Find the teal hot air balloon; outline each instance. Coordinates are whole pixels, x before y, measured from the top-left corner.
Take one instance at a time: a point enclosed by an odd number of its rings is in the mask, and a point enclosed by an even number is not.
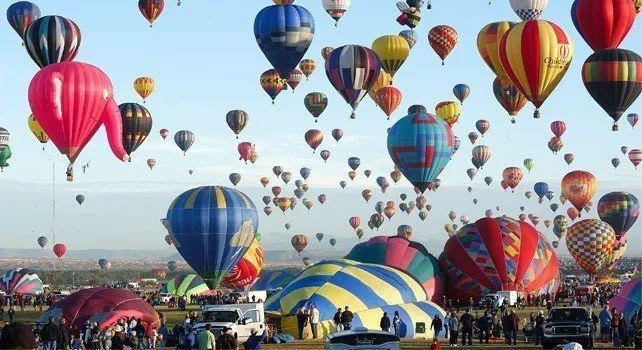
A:
[[[85,200],[85,196],[80,194],[75,197],[75,198],[78,204],[81,205],[83,204]]]
[[[331,246],[335,246],[336,242],[337,243],[336,239],[333,238],[329,240],[329,242]]]
[[[315,25],[313,16],[307,9],[301,6],[288,4],[290,5],[274,5],[266,7],[259,12],[255,18],[254,25],[254,34],[258,45],[268,60],[277,71],[283,79],[288,79],[307,51],[313,39],[315,31]]]
[[[173,201],[168,210],[167,217],[169,221],[168,230],[176,247],[183,258],[206,282],[211,289],[215,289],[223,278],[236,264],[248,249],[258,231],[258,213],[254,204],[247,195],[237,190],[221,186],[202,186],[184,192]]]
[[[5,167],[9,167],[9,163],[7,163],[7,160],[11,158],[12,154],[11,149],[7,144],[5,147],[0,150],[0,171],[3,171]]]
[[[426,112],[425,106],[415,105],[409,108],[408,115],[395,123],[388,134],[387,143],[388,152],[394,163],[408,180],[423,193],[442,171],[449,162],[454,150],[454,136],[450,127],[444,120]]]
[[[463,106],[463,103],[469,95],[470,93],[470,88],[468,85],[464,84],[456,84],[453,89],[453,93],[455,96],[460,102]]]
[[[183,151],[184,155],[187,151],[193,144],[195,140],[195,136],[191,131],[187,130],[181,130],[176,133],[174,137],[174,140],[177,146]]]

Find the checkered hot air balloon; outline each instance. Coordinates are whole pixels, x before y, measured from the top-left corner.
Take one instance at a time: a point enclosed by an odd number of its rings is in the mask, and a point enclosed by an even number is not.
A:
[[[429,43],[433,49],[442,60],[442,65],[444,65],[446,57],[451,53],[457,43],[458,39],[458,34],[456,30],[452,27],[447,25],[438,25],[430,30],[428,37]]]
[[[609,224],[600,220],[594,219],[586,219],[576,223],[569,228],[566,237],[566,244],[569,252],[580,266],[590,275],[594,275],[599,272],[604,262],[614,250],[616,243],[616,237],[615,232]]]
[[[444,120],[426,112],[425,106],[415,105],[408,108],[408,115],[395,123],[388,133],[387,146],[389,154],[395,164],[407,179],[423,193],[428,187],[430,182],[434,181],[451,159],[454,148],[454,135],[449,125]]]

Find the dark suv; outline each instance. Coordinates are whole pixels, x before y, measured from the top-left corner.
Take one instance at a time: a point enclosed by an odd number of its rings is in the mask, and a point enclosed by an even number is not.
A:
[[[593,340],[592,331],[594,326],[592,323],[589,311],[585,308],[579,307],[562,307],[551,309],[545,325],[543,347],[546,349],[551,349],[557,345],[573,342],[579,343],[585,348],[593,348]]]

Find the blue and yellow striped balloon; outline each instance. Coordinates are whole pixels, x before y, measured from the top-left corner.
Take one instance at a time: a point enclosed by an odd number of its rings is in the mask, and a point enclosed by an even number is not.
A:
[[[181,255],[186,261],[206,282],[210,288],[215,289],[221,280],[245,253],[253,241],[258,228],[258,214],[254,204],[246,194],[230,188],[219,186],[203,186],[186,191],[178,196],[169,207],[166,218],[170,221],[168,230],[176,247]]]

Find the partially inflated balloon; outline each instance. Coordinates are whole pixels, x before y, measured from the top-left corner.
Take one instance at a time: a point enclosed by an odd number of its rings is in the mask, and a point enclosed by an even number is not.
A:
[[[499,49],[499,53],[502,65],[511,81],[536,108],[535,117],[539,117],[539,109],[561,80],[568,69],[573,56],[573,43],[561,28],[554,23],[542,20],[530,20],[518,24],[506,33],[502,39]]]

